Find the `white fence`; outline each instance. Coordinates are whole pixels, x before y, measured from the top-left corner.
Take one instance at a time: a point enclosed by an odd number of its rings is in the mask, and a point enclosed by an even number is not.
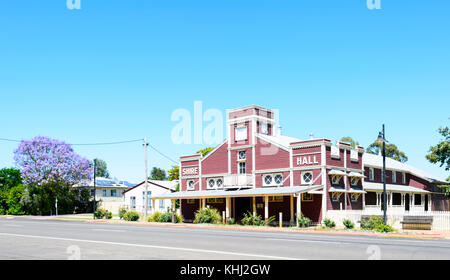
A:
[[[387,211],[387,222],[395,228],[399,229],[403,228],[401,222],[405,216],[429,216],[433,217],[432,230],[450,230],[450,211],[419,211],[395,212],[391,212]],[[331,210],[327,211],[326,217],[336,222],[336,226],[343,226],[343,220],[347,219],[352,221],[358,227],[360,226],[361,216],[366,215],[372,215],[383,216],[383,212],[380,210],[371,209],[369,210],[349,210],[345,211],[335,210]]]

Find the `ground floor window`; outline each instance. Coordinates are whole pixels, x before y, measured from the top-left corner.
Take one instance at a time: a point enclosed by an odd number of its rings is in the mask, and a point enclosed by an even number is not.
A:
[[[282,196],[269,196],[269,202],[282,202],[284,201],[284,197]]]
[[[207,203],[212,204],[220,204],[224,203],[224,199],[222,198],[208,198],[207,201]]]
[[[401,193],[393,193],[391,194],[392,196],[392,205],[398,206],[402,205],[402,197]]]
[[[367,192],[365,195],[365,203],[366,205],[370,205],[374,206],[377,205],[377,196],[376,192]]]
[[[302,201],[305,202],[313,202],[313,194],[305,193],[303,193],[302,196]]]
[[[422,196],[419,194],[414,194],[414,205],[419,206],[422,204]]]
[[[166,209],[165,208],[165,200],[161,200],[160,199],[159,204],[160,207],[158,207],[162,210]]]

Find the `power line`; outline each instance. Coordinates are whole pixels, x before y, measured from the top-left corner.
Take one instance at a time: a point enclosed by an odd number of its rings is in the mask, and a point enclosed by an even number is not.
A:
[[[65,143],[65,144],[73,146],[91,146],[110,145],[114,145],[128,143],[139,142],[145,140],[143,139],[138,139],[134,140],[130,140],[114,142],[96,143],[79,143],[73,144]],[[19,143],[23,141],[21,140],[1,138],[0,137],[0,141],[13,142],[17,142]],[[54,144],[53,142],[52,144]]]
[[[130,143],[139,142],[144,141],[144,139],[136,139],[134,140],[129,140],[114,142],[94,143],[81,143],[71,144],[65,143],[65,144],[73,146],[97,146],[114,145]],[[151,144],[147,143],[148,147],[149,146],[155,151],[163,157],[168,160],[178,165],[179,163],[168,156],[161,152],[153,146]],[[21,140],[13,139],[1,138],[0,137],[0,141],[13,142],[19,143],[23,141]]]
[[[147,143],[147,145],[151,147],[152,149],[165,158],[174,163],[178,165],[180,163],[176,161],[167,156],[161,152],[151,145],[152,144]]]

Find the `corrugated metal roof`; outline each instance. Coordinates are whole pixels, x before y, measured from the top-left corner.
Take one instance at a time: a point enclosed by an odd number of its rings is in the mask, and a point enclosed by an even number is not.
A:
[[[154,199],[184,199],[205,198],[228,197],[247,197],[258,196],[271,195],[276,196],[294,194],[302,193],[310,191],[316,189],[322,188],[322,186],[297,186],[295,187],[283,187],[261,188],[254,188],[242,190],[234,190],[230,191],[224,190],[198,191],[188,191],[172,193],[167,192],[167,193],[157,196],[151,197]]]
[[[386,189],[387,191],[400,192],[421,193],[429,193],[429,191],[424,190],[416,188],[410,186],[398,185],[386,184]],[[382,191],[383,189],[383,184],[379,183],[373,183],[365,182],[364,181],[363,186],[365,190],[378,191]]]
[[[386,157],[386,168],[404,172],[410,173],[414,175],[430,181],[434,181],[445,183],[445,180],[429,174],[421,170],[404,163],[398,161],[388,157]],[[364,166],[370,166],[379,168],[383,168],[383,157],[380,155],[376,155],[367,153],[363,153],[363,162]]]

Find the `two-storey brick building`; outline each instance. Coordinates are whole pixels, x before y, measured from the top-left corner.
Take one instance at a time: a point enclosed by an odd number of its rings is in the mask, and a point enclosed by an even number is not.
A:
[[[181,199],[181,212],[187,222],[192,221],[197,210],[204,207],[213,207],[238,221],[242,218],[244,213],[252,212],[266,218],[281,214],[285,223],[295,223],[295,217],[301,214],[318,223],[325,217],[328,210],[361,210],[367,207],[381,208],[382,178],[381,180],[382,156],[365,154],[362,146],[353,148],[347,143],[338,141],[334,146],[329,139],[315,139],[303,140],[282,135],[276,125],[273,111],[259,106],[249,106],[228,111],[228,138],[204,157],[200,155],[184,156],[180,158],[180,177],[181,191],[159,197],[170,199]],[[444,181],[404,164],[388,158],[387,165],[388,206],[408,211],[420,208],[424,210],[448,210],[448,202],[435,185]]]

